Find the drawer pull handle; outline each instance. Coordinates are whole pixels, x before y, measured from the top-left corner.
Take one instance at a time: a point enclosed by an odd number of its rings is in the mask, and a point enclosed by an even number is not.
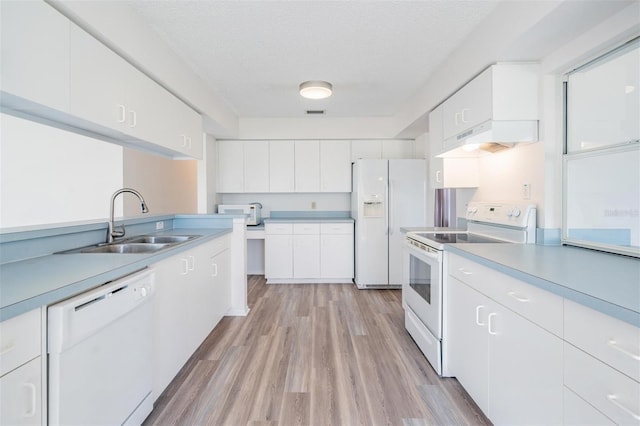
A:
[[[476,308],[476,324],[479,326],[483,326],[487,324],[485,323],[481,323],[479,318],[480,312],[480,310],[485,308],[485,306],[483,305],[478,305]]]
[[[37,389],[35,385],[31,383],[24,383],[24,385],[28,390],[29,391],[31,396],[30,401],[30,408],[27,412],[23,413],[25,418],[32,417],[35,415],[37,407]]]
[[[612,339],[607,342],[608,345],[614,349],[634,359],[635,360],[640,361],[640,355],[635,354],[625,349],[618,345],[616,341]]]
[[[640,420],[640,415],[636,413],[635,413],[631,410],[618,401],[618,397],[616,395],[610,394],[608,396],[607,394],[607,399],[614,405],[623,411],[631,416],[636,420]]]
[[[461,273],[466,275],[470,275],[474,274],[472,272],[465,269],[465,268],[462,267],[458,269]]]
[[[517,292],[511,291],[507,293],[507,294],[517,301],[525,303],[530,301],[530,299],[524,296],[521,296],[516,293]]]
[[[490,313],[487,318],[488,328],[488,333],[491,335],[496,335],[499,334],[495,331],[494,331],[492,327],[493,323],[493,318],[498,314],[494,313]]]
[[[15,350],[16,346],[15,342],[12,342],[12,343],[4,348],[0,351],[0,356],[2,356],[14,350]]]

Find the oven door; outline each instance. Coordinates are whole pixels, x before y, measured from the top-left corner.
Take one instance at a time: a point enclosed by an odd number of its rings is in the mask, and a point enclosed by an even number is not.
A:
[[[442,273],[443,265],[442,260],[443,252],[428,248],[424,250],[406,242],[405,247],[405,267],[403,285],[403,299],[406,306],[412,311],[437,339],[442,340]]]

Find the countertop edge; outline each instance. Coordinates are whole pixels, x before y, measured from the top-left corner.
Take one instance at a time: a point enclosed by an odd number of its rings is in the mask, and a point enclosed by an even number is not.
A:
[[[513,267],[502,264],[482,256],[467,251],[454,245],[447,245],[445,250],[461,256],[498,271],[512,277],[567,299],[591,308],[605,314],[631,324],[640,328],[640,312],[636,312],[629,309],[576,290],[569,288],[557,283],[527,273]]]

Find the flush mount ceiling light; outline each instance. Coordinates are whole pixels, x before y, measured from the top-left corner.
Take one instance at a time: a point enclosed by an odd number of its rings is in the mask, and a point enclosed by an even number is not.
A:
[[[328,97],[332,95],[332,86],[330,83],[323,81],[307,81],[300,84],[299,91],[301,96],[310,99],[323,99]]]

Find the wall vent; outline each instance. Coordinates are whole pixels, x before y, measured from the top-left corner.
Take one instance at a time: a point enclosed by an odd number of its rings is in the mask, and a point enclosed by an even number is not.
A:
[[[325,110],[306,110],[306,114],[309,115],[321,115],[325,114]]]

